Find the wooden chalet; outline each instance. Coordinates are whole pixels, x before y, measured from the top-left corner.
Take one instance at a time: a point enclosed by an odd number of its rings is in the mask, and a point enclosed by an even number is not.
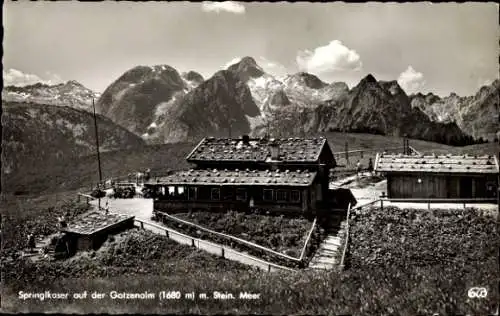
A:
[[[175,173],[146,184],[154,198],[154,211],[174,212],[203,209],[207,210],[261,210],[308,213],[325,208],[329,197],[329,171],[337,165],[326,138],[308,139],[293,138],[283,139],[252,139],[247,136],[238,139],[204,138],[187,157],[187,161],[195,165],[193,169]]]
[[[388,198],[425,198],[448,199],[490,199],[494,202],[497,193],[499,166],[496,156],[442,155],[417,156],[397,155],[377,154],[374,166],[374,171],[384,173],[387,177],[387,190]]]

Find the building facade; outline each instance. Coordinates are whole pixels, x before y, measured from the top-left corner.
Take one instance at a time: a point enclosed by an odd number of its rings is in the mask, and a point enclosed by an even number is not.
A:
[[[446,155],[413,156],[377,154],[374,170],[387,176],[387,192],[388,198],[425,198],[448,199],[489,199],[496,201],[499,167],[497,158],[493,156],[476,156],[462,155],[458,156]]]
[[[187,161],[194,165],[193,169],[174,173],[168,176],[145,183],[154,198],[154,212],[180,212],[200,210],[227,211],[232,209],[242,211],[262,210],[276,212],[287,212],[310,213],[326,208],[329,200],[329,173],[336,165],[332,151],[325,138],[309,139],[290,138],[286,139],[250,139],[247,135],[237,139],[204,138],[187,157]]]

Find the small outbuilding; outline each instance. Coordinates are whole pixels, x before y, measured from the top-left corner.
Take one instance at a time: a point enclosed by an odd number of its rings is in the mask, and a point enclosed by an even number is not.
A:
[[[419,156],[377,154],[374,169],[377,172],[385,174],[387,178],[387,194],[389,199],[408,198],[465,199],[489,199],[496,201],[498,182],[499,165],[496,156],[444,155],[417,155]]]
[[[107,239],[108,235],[115,234],[134,227],[134,216],[119,214],[106,214],[102,212],[92,211],[75,219],[67,225],[67,227],[61,230],[65,235],[65,239],[68,244],[68,249],[69,255],[73,255],[77,251],[97,250]]]

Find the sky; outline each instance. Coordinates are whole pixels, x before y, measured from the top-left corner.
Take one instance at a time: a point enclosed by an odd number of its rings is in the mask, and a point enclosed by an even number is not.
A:
[[[326,82],[344,81],[351,87],[369,73],[379,80],[397,80],[407,93],[431,92],[444,96],[454,92],[460,95],[473,95],[483,85],[491,82],[499,76],[499,43],[500,34],[498,8],[496,3],[365,3],[302,3],[174,2],[95,2],[86,3],[71,1],[67,2],[4,2],[3,77],[6,84],[22,85],[37,82],[56,83],[74,79],[96,91],[101,92],[127,70],[139,65],[169,65],[181,72],[195,70],[207,78],[243,56],[252,56],[266,72],[278,76],[304,71],[314,74]]]

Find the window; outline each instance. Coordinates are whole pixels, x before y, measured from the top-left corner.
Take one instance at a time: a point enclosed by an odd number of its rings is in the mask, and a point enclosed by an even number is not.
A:
[[[300,191],[296,190],[292,190],[290,195],[291,199],[291,202],[300,202]]]
[[[263,200],[266,201],[272,201],[273,199],[273,190],[271,189],[264,189],[263,192]]]
[[[177,193],[181,195],[182,194],[185,192],[185,188],[183,186],[179,186],[178,188],[177,186]]]
[[[223,198],[223,200],[228,201],[232,201],[234,198],[233,189],[230,187],[224,187],[221,193]]]
[[[169,195],[173,195],[175,192],[175,188],[174,186],[170,186],[169,185],[168,190]]]
[[[211,191],[211,196],[212,200],[220,200],[220,189],[218,188],[212,188]]]
[[[282,190],[277,190],[276,193],[276,200],[279,201],[287,201],[288,199],[288,191]]]
[[[245,189],[240,188],[236,190],[236,200],[242,201],[246,201],[247,197],[247,193]]]
[[[188,190],[188,199],[191,200],[196,200],[197,198],[197,188],[195,187],[189,187]]]

